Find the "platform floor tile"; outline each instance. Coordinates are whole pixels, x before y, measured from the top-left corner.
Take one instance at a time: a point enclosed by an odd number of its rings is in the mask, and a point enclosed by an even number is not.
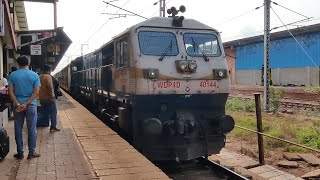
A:
[[[64,116],[70,123],[77,137],[96,176],[101,179],[126,179],[131,180],[154,179],[169,179],[167,175],[130,145],[128,142],[123,139],[116,133],[102,122],[89,111],[77,102],[72,99],[69,95],[65,94],[60,100],[60,105],[63,110]]]
[[[17,180],[22,180],[58,179],[70,179],[87,180],[91,180],[96,178],[96,176],[92,170],[91,165],[87,160],[87,158],[84,152],[81,147],[72,127],[70,122],[66,116],[59,102],[58,103],[58,127],[62,130],[59,132],[49,132],[49,127],[41,128],[37,128],[37,150],[41,155],[41,157],[29,160],[25,158],[20,161],[19,169],[18,169],[16,177]]]

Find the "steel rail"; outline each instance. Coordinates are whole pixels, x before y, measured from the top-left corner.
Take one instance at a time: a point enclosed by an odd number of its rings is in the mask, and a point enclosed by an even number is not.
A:
[[[206,158],[201,158],[202,163],[205,163],[206,165],[213,166],[216,170],[217,168],[222,171],[219,172],[221,172],[225,175],[227,175],[227,179],[234,180],[249,180],[249,179],[229,169],[221,165],[220,164],[210,160],[204,159]]]

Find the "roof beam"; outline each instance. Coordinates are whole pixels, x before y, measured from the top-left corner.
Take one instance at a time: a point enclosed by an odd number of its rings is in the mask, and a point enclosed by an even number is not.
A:
[[[58,2],[58,0],[14,0],[17,1],[21,1],[32,2],[45,3],[54,3],[54,1]]]

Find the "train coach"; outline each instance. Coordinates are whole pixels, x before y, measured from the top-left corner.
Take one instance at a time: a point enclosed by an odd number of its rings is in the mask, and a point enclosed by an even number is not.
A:
[[[234,128],[234,121],[232,117],[225,114],[225,106],[229,92],[229,82],[227,64],[220,36],[218,31],[198,21],[175,16],[166,18],[158,17],[151,18],[133,26],[115,37],[99,49],[89,54],[77,58],[60,72],[56,74],[62,87],[76,98],[85,100],[104,117],[115,122],[131,137],[132,144],[145,155],[152,160],[187,160],[218,153],[225,145],[226,134]]]

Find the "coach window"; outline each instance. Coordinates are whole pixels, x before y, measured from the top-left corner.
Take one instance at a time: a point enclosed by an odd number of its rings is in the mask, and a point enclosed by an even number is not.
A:
[[[126,67],[128,66],[129,58],[129,52],[128,39],[127,37],[121,40],[116,43],[116,66],[119,67]]]

